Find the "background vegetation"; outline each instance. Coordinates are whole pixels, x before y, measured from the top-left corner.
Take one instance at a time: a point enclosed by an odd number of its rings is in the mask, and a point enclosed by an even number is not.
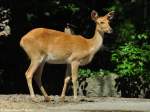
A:
[[[88,38],[92,36],[94,32],[95,25],[90,18],[90,13],[93,9],[99,12],[100,16],[106,14],[108,11],[113,10],[116,12],[115,18],[112,23],[112,26],[114,30],[114,33],[110,35],[105,35],[104,43],[104,47],[96,55],[91,63],[85,67],[80,70],[79,75],[89,77],[95,75],[103,74],[107,74],[111,72],[118,74],[117,85],[118,91],[121,91],[123,97],[139,97],[143,93],[145,97],[149,98],[150,88],[150,68],[149,64],[150,60],[150,13],[148,12],[150,7],[150,0],[0,0],[0,23],[1,31],[4,31],[6,25],[4,21],[9,20],[8,24],[11,29],[11,33],[9,35],[0,37],[0,93],[28,93],[28,89],[25,81],[24,73],[28,67],[29,61],[24,52],[19,46],[19,42],[22,36],[30,30],[37,27],[43,27],[50,28],[62,31],[67,23],[73,24],[75,26],[73,28],[76,34],[80,34]],[[60,94],[63,82],[64,73],[65,65],[46,65],[43,76],[44,84],[49,93],[54,94]]]

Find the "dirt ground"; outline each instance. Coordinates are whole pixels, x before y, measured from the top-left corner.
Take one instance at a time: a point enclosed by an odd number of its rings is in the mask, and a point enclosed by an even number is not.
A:
[[[36,102],[33,102],[30,97],[29,95],[18,94],[15,94],[11,95],[0,95],[0,112],[150,112],[150,99],[146,99],[122,98],[102,97],[79,97],[78,100],[74,101],[72,96],[66,97],[65,101],[63,102],[61,101],[59,96],[50,96],[52,97],[51,102],[44,102],[44,100],[43,96],[37,95],[36,96]]]

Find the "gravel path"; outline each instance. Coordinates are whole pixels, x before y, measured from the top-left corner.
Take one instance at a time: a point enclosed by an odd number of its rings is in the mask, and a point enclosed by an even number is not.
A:
[[[0,112],[150,112],[150,99],[146,99],[122,98],[101,97],[89,97],[91,98],[83,97],[79,97],[77,101],[75,101],[74,102],[73,97],[66,97],[65,101],[63,102],[61,102],[59,97],[57,96],[50,96],[52,97],[52,101],[50,102],[44,102],[43,99],[44,99],[42,96],[38,95],[35,97],[37,98],[36,101],[38,102],[34,102],[31,100],[29,95],[15,94],[11,95],[0,95]]]

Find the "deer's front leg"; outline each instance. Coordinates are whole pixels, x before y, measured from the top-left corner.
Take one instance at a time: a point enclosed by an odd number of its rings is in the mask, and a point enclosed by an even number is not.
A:
[[[71,73],[71,65],[69,64],[67,64],[67,67],[64,81],[63,89],[61,95],[62,100],[64,100],[66,91],[67,90],[67,86],[70,79]]]
[[[78,72],[79,62],[77,61],[73,61],[71,64],[72,78],[73,87],[74,99],[77,99],[77,84]]]

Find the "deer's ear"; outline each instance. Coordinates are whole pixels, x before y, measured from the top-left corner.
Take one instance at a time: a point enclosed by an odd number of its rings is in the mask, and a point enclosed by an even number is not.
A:
[[[107,14],[106,15],[109,20],[112,20],[114,17],[115,12],[113,11],[112,11]]]
[[[97,12],[94,10],[91,12],[91,19],[94,21],[96,21],[98,17],[99,17]]]

